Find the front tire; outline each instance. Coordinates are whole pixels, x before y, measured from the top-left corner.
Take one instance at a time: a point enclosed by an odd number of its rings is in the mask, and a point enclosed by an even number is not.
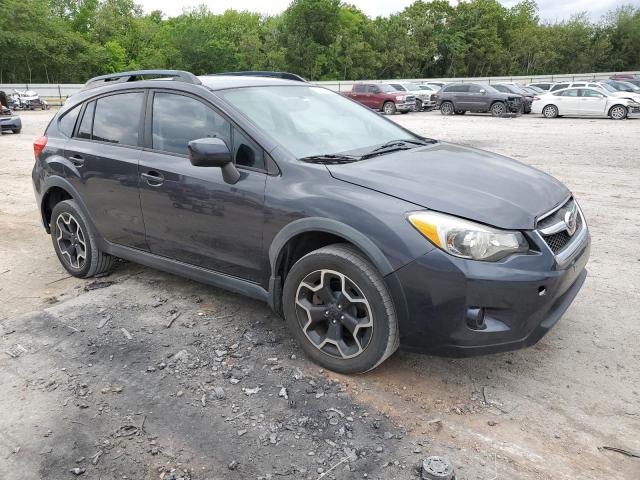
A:
[[[456,110],[455,113],[457,115],[462,115],[466,114],[466,111],[464,110]]]
[[[395,103],[390,101],[388,101],[383,104],[383,112],[387,115],[392,115],[396,113],[397,109]]]
[[[505,103],[501,102],[495,102],[495,103],[491,105],[490,112],[492,116],[497,117],[502,116],[506,111],[506,107]]]
[[[283,308],[285,319],[292,334],[308,356],[319,365],[336,372],[345,374],[362,373],[375,368],[393,353],[399,345],[399,335],[396,314],[390,295],[379,272],[358,250],[347,244],[334,244],[315,250],[298,260],[287,275],[283,291]]]
[[[72,275],[79,278],[86,278],[106,272],[110,269],[115,258],[103,252],[97,246],[96,236],[76,202],[72,200],[65,200],[57,203],[52,212],[50,229],[53,245],[59,260],[65,269]]]
[[[624,106],[620,105],[614,105],[610,110],[609,112],[609,116],[614,120],[622,120],[626,118],[628,113],[627,109]]]
[[[15,134],[19,134],[21,133],[21,129],[14,129],[11,131]]]

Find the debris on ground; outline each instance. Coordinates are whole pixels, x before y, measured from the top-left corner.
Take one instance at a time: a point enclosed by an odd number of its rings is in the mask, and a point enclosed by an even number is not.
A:
[[[445,458],[438,456],[427,457],[423,462],[422,467],[422,480],[450,480],[454,479],[454,469],[450,462]]]
[[[89,283],[84,286],[84,290],[87,292],[94,290],[106,288],[111,286],[116,282],[112,281],[94,281]]]
[[[599,448],[606,450],[612,451],[629,457],[636,458],[640,458],[640,452],[631,451],[629,450],[617,447],[606,446],[602,446]]]

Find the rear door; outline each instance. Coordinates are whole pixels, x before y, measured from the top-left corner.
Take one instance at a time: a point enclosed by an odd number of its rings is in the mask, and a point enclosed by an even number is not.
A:
[[[173,91],[151,91],[147,105],[149,120],[146,125],[145,140],[146,147],[140,162],[140,197],[149,247],[152,253],[244,279],[255,281],[261,280],[264,189],[266,183],[265,154],[258,145],[211,105],[198,97]],[[242,176],[236,184],[225,183],[220,168],[193,166],[188,157],[188,141],[209,137],[222,138],[229,147]]]
[[[72,138],[66,143],[65,156],[69,162],[67,177],[81,197],[100,235],[110,242],[140,249],[147,249],[138,190],[138,163],[142,153],[142,123],[146,93],[142,90],[130,90],[110,94],[85,102]]]
[[[475,108],[474,103],[470,101],[469,94],[469,85],[457,85],[448,88],[446,92],[451,92],[454,104],[456,110],[474,110]]]
[[[559,109],[559,114],[581,114],[580,108],[581,102],[580,104],[579,90],[581,89],[576,88],[572,88],[559,92],[557,95],[558,100],[557,104]]]

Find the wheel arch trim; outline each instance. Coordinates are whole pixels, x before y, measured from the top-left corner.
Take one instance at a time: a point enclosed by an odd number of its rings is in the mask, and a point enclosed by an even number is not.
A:
[[[378,270],[383,277],[394,271],[393,267],[387,258],[376,244],[365,235],[354,228],[339,221],[326,218],[316,217],[310,217],[293,221],[285,226],[280,231],[274,238],[269,248],[269,260],[272,274],[276,273],[282,259],[285,245],[293,238],[298,235],[303,233],[318,232],[329,233],[343,238],[351,243],[358,248],[365,254]]]
[[[50,229],[45,219],[46,218],[44,209],[45,205],[45,201],[52,188],[60,188],[66,191],[73,199],[79,207],[95,231],[95,224],[79,193],[77,191],[69,181],[59,176],[49,176],[44,180],[42,194],[39,201],[39,205],[41,220],[46,231],[50,234]]]

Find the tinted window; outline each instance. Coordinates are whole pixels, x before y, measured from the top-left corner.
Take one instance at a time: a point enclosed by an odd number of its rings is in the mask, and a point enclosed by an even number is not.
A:
[[[215,137],[223,139],[230,146],[230,124],[224,118],[202,102],[186,96],[166,93],[155,93],[153,103],[152,126],[153,148],[158,150],[187,155],[189,141],[202,138]]]
[[[264,169],[265,167],[261,149],[237,128],[234,128],[233,132],[234,142],[234,158],[237,165],[245,166],[255,168]]]
[[[92,139],[121,145],[138,146],[139,126],[141,110],[144,98],[144,94],[140,92],[132,93],[118,94],[100,98],[96,103],[96,108],[92,135]]]
[[[563,83],[565,84],[557,84],[551,87],[550,91],[557,91],[555,90],[563,89],[569,87],[569,84],[567,83]]]
[[[79,114],[81,105],[78,105],[63,115],[60,119],[58,125],[60,131],[67,137],[71,137]]]
[[[582,89],[581,92],[581,96],[584,97],[598,97],[598,98],[602,97],[602,94],[595,90],[589,89]]]
[[[577,89],[570,89],[559,93],[560,96],[574,97],[577,97],[579,92],[579,90]]]
[[[447,87],[443,90],[446,92],[460,93],[461,92],[468,92],[469,90],[469,85],[454,85],[452,86]]]
[[[361,93],[366,91],[366,86],[364,85],[355,85],[354,91],[357,92]]]
[[[404,91],[405,89],[402,85],[398,84],[390,84],[392,87],[399,91]]]
[[[80,138],[91,139],[91,134],[94,114],[95,106],[95,102],[90,102],[85,109],[82,120],[77,133],[77,137]]]
[[[368,92],[373,93],[379,93],[381,91],[380,88],[379,88],[375,86],[368,86],[367,89]]]

